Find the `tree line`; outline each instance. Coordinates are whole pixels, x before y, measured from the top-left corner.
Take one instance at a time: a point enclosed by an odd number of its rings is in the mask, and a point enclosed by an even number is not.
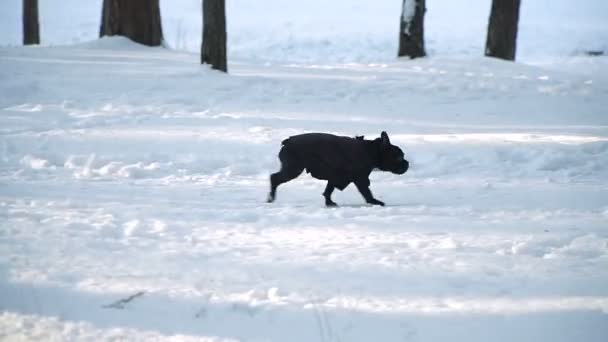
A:
[[[148,46],[160,46],[163,42],[163,38],[159,0],[103,0],[99,37],[119,35]],[[484,55],[509,60],[515,60],[520,3],[521,0],[492,0]],[[201,50],[201,64],[210,64],[213,69],[227,72],[227,42],[225,0],[202,0],[203,28]],[[426,0],[403,0],[400,19],[398,57],[416,58],[426,56],[424,40],[424,18],[426,11]],[[40,32],[38,16],[38,0],[23,0],[23,43],[27,45],[40,43]]]

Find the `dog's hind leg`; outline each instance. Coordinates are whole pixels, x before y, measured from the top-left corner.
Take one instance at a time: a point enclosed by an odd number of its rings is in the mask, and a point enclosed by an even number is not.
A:
[[[270,176],[270,183],[271,187],[270,192],[268,196],[267,202],[269,203],[274,201],[276,196],[276,191],[278,186],[284,183],[294,179],[300,175],[305,168],[297,163],[285,160],[282,160],[281,170],[279,172],[275,173]]]
[[[337,207],[337,205],[336,203],[332,201],[331,196],[335,188],[335,187],[329,180],[328,182],[325,189],[323,193],[323,195],[325,199],[325,205],[328,207]]]

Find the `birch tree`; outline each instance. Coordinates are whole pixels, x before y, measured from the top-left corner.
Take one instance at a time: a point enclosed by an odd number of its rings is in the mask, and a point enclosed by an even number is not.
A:
[[[399,44],[398,57],[407,56],[413,59],[414,58],[426,56],[424,41],[424,16],[426,11],[425,0],[403,0],[402,11],[400,19]]]

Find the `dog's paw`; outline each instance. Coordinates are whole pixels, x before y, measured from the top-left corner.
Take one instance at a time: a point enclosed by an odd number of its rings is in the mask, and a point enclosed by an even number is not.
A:
[[[328,202],[325,203],[326,207],[330,208],[334,208],[338,207],[337,203],[336,203],[332,201]]]
[[[370,201],[369,204],[383,206],[385,206],[385,203],[376,199],[374,199]]]

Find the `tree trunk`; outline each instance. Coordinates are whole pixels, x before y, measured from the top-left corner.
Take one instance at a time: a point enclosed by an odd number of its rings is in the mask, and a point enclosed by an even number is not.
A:
[[[40,44],[39,24],[38,11],[38,0],[23,0],[23,44],[26,45]]]
[[[399,43],[398,57],[407,56],[413,59],[414,58],[426,56],[424,41],[424,16],[426,11],[425,0],[403,0],[403,5],[400,20]]]
[[[138,43],[150,46],[160,46],[163,40],[159,0],[103,0],[101,27],[100,28],[100,37],[119,35],[124,36]]]
[[[227,72],[227,59],[226,44],[227,38],[226,27],[225,0],[203,0],[203,35],[201,51],[201,64],[211,64],[212,68],[225,72]]]
[[[507,60],[515,60],[516,50],[516,42],[517,38],[520,0],[493,0],[491,10],[488,27],[485,55],[491,57],[495,57]]]

